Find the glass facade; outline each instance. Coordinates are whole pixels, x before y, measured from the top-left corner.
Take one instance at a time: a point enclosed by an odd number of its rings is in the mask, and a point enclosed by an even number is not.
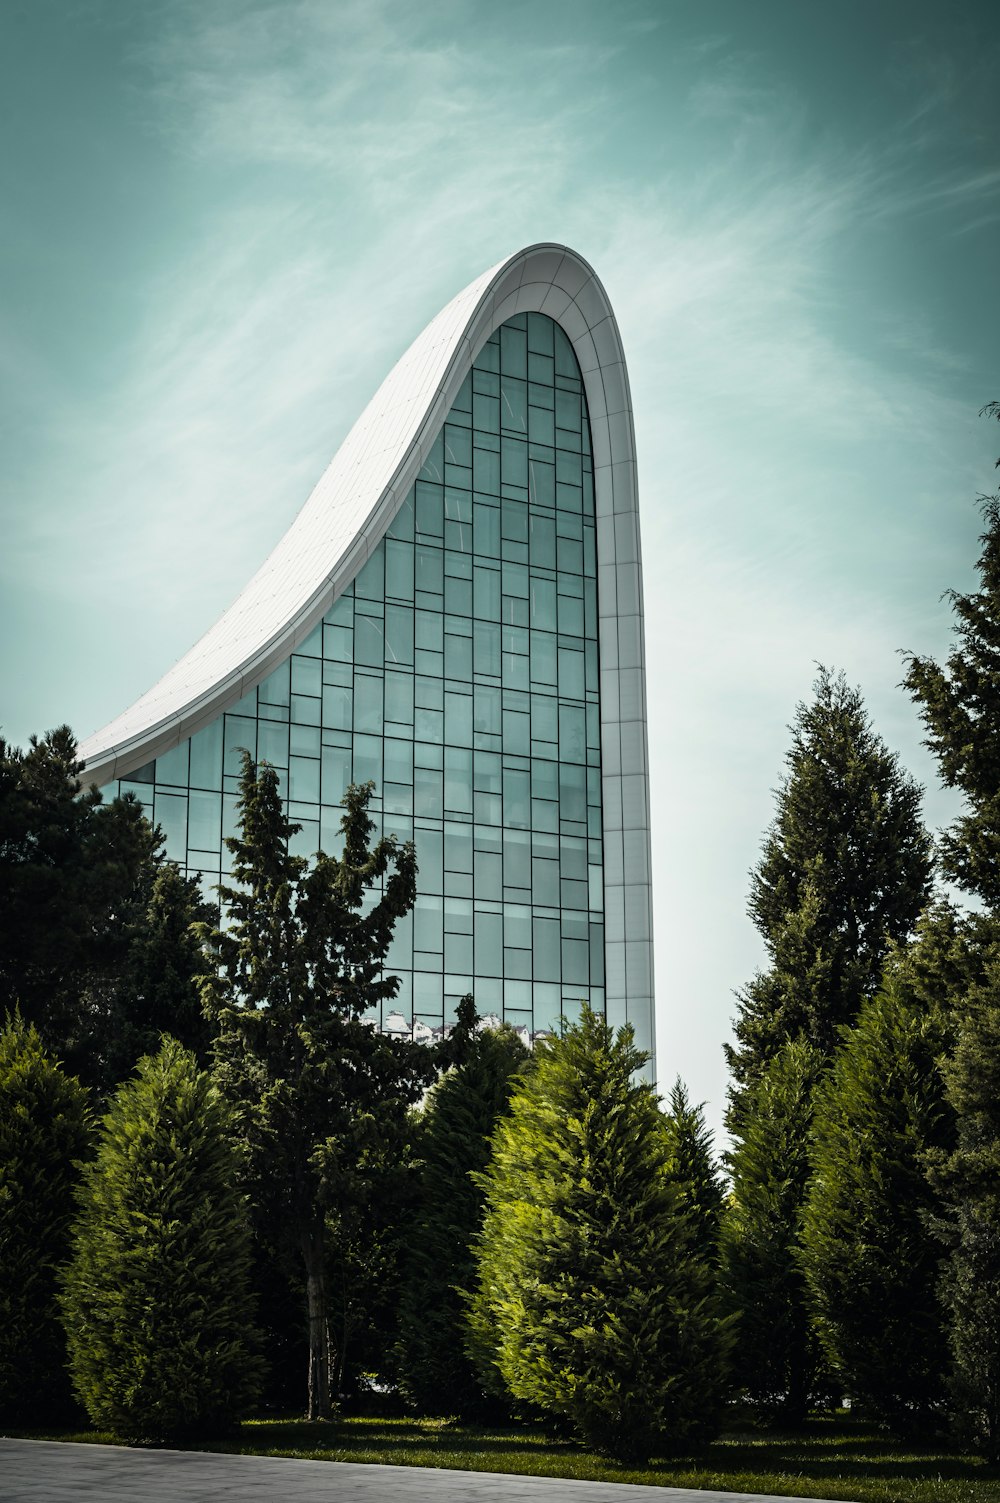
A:
[[[106,790],[135,792],[166,836],[167,852],[212,889],[228,871],[223,837],[234,832],[240,749],[278,768],[290,816],[303,825],[295,846],[301,854],[337,850],[342,791],[352,781],[376,784],[372,812],[380,831],[416,841],[419,869],[416,911],[398,925],[388,964],[403,982],[393,1009],[420,1032],[450,1023],[459,997],[472,990],[480,1013],[501,1016],[529,1032],[550,1029],[585,998],[604,1010],[604,938],[596,539],[590,434],[581,376],[570,342],[553,320],[532,312],[502,324],[482,349],[416,481],[383,541],[307,641],[238,705],[192,737]]]

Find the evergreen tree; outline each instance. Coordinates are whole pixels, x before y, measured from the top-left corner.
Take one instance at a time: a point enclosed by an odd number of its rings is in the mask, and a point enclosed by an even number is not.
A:
[[[938,1225],[950,1255],[942,1290],[949,1317],[949,1341],[952,1357],[951,1406],[957,1430],[980,1447],[991,1461],[1000,1461],[1000,947],[994,948],[981,983],[971,989],[959,1021],[958,1041],[952,1058],[943,1066],[948,1100],[957,1118],[957,1142],[951,1154],[939,1153],[931,1164],[930,1181],[944,1199],[944,1212]]]
[[[854,1022],[863,999],[875,992],[890,945],[907,937],[927,899],[931,867],[930,839],[919,821],[920,791],[872,729],[859,692],[821,668],[812,704],[798,706],[784,780],[778,790],[776,817],[766,837],[761,858],[751,875],[750,914],[766,945],[771,966],[740,995],[735,1047],[726,1048],[732,1074],[730,1128],[739,1128],[747,1089],[785,1041],[802,1037],[828,1057],[836,1047],[839,1026]]]
[[[477,1248],[478,1282],[471,1301],[472,1351],[479,1363],[496,1369],[513,1398],[569,1421],[586,1444],[621,1458],[644,1458],[656,1450],[687,1445],[714,1433],[726,1384],[727,1327],[710,1297],[711,1273],[697,1247],[678,1189],[669,1181],[666,1136],[653,1089],[636,1077],[648,1057],[635,1048],[629,1027],[616,1035],[603,1019],[586,1009],[579,1024],[537,1047],[535,1065],[514,1089],[510,1112],[494,1131],[492,1159],[483,1177],[487,1209]]]
[[[900,1429],[908,1430],[931,1419],[943,1401],[947,1351],[943,1312],[938,1292],[942,1251],[928,1228],[937,1203],[926,1179],[927,1152],[951,1147],[954,1135],[953,1114],[945,1101],[939,1062],[952,1040],[947,1014],[938,1004],[918,1001],[903,962],[889,967],[883,990],[864,1006],[855,1028],[843,1030],[843,1046],[817,1092],[812,1151],[813,1175],[806,1200],[802,1234],[802,1263],[825,1356],[851,1398]]]
[[[161,833],[151,831],[149,851],[116,915],[116,934],[108,944],[103,973],[92,975],[83,992],[75,1038],[70,1041],[70,1056],[88,1081],[105,1095],[128,1076],[141,1056],[156,1051],[162,1034],[167,1033],[196,1054],[200,1064],[208,1065],[214,1031],[201,1006],[199,979],[203,968],[201,947],[192,926],[213,918],[213,908],[201,898],[197,879],[182,876],[177,864],[163,858]]]
[[[748,1090],[743,1123],[728,1158],[732,1186],[723,1221],[723,1283],[730,1308],[738,1315],[735,1380],[751,1399],[795,1424],[804,1418],[810,1404],[825,1391],[818,1344],[810,1325],[804,1279],[798,1256],[805,1196],[810,1174],[808,1144],[813,1114],[813,1091],[822,1067],[822,1055],[801,1038],[784,1044]]]
[[[25,1021],[36,1025],[46,1047],[75,1071],[89,1062],[75,1053],[81,1026],[81,996],[91,976],[108,974],[119,936],[118,917],[150,855],[152,832],[139,803],[130,796],[104,804],[97,789],[82,790],[75,740],[66,726],[39,738],[33,737],[26,753],[0,739],[0,985],[0,1012],[19,1006]]]
[[[705,1123],[703,1107],[691,1105],[686,1087],[678,1077],[671,1091],[664,1119],[667,1139],[667,1178],[676,1186],[689,1213],[694,1229],[694,1243],[700,1255],[712,1265],[718,1263],[721,1214],[725,1199],[725,1187],[714,1155],[712,1135]]]
[[[978,896],[994,914],[1000,909],[1000,642],[1000,493],[983,499],[984,529],[978,566],[980,590],[967,594],[949,593],[956,620],[957,643],[943,668],[929,658],[909,655],[905,685],[920,711],[928,736],[925,744],[936,754],[945,786],[960,790],[968,810],[940,838],[942,872],[967,892]],[[983,412],[1000,420],[1000,403],[991,403]]]
[[[236,886],[219,888],[228,910],[225,928],[199,931],[207,949],[208,972],[202,984],[203,1002],[218,1028],[217,1071],[249,1145],[254,1198],[266,1236],[291,1244],[303,1263],[309,1342],[308,1397],[310,1419],[329,1415],[334,1358],[331,1347],[327,1248],[329,1219],[346,1222],[384,1176],[405,1137],[407,1110],[434,1074],[434,1055],[419,1045],[386,1037],[369,1024],[381,1004],[395,995],[400,981],[382,970],[396,921],[410,910],[415,898],[416,859],[413,846],[385,838],[372,843],[374,825],[366,810],[373,784],[346,790],[342,858],[319,854],[312,865],[289,852],[289,837],[299,829],[283,812],[276,771],[244,754],[239,803],[240,835],[228,840]]]
[[[461,1291],[472,1288],[475,1276],[474,1240],[482,1224],[484,1205],[482,1186],[472,1176],[485,1170],[490,1157],[490,1140],[500,1116],[506,1111],[516,1075],[526,1064],[529,1053],[511,1028],[472,1032],[460,1063],[444,1074],[430,1092],[420,1121],[416,1147],[419,1160],[418,1185],[403,1270],[399,1352],[401,1385],[408,1398],[425,1413],[468,1414],[482,1407],[481,1384],[464,1348],[466,1305]],[[472,1007],[471,997],[459,1006]]]
[[[86,1166],[79,1190],[73,1257],[64,1277],[63,1307],[74,1387],[95,1425],[129,1438],[165,1440],[217,1431],[241,1417],[255,1398],[260,1376],[251,1324],[250,1237],[244,1201],[236,1188],[239,1161],[231,1141],[231,1115],[210,1078],[175,1040],[165,1039],[159,1053],[141,1060],[134,1078],[120,1086],[103,1121],[96,1157]]]
[[[0,1421],[23,1423],[63,1417],[71,1405],[64,1338],[57,1302],[57,1273],[68,1255],[73,1185],[77,1176],[76,1161],[86,1153],[88,1138],[85,1090],[45,1054],[38,1031],[15,1014],[0,1034]]]

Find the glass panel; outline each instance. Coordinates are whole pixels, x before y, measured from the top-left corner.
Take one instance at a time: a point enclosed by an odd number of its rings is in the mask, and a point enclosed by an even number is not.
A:
[[[191,737],[190,748],[190,782],[192,787],[218,791],[222,788],[223,732],[222,720],[218,719]]]

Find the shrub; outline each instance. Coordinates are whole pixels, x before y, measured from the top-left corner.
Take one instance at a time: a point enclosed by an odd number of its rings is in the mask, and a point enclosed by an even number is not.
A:
[[[62,1417],[73,1401],[66,1366],[66,1345],[57,1302],[57,1272],[68,1255],[75,1163],[87,1150],[86,1090],[45,1054],[38,1032],[15,1015],[0,1034],[0,1417],[15,1422]]]
[[[536,1066],[515,1090],[509,1114],[494,1132],[492,1160],[483,1178],[488,1209],[478,1247],[478,1284],[471,1301],[472,1351],[483,1368],[495,1367],[513,1398],[571,1423],[585,1444],[622,1459],[638,1459],[709,1437],[715,1428],[725,1388],[728,1332],[710,1294],[711,1276],[682,1198],[668,1177],[669,1145],[653,1089],[635,1078],[647,1057],[634,1047],[631,1028],[615,1032],[589,1009],[578,1024],[537,1049]]]
[[[79,1190],[73,1259],[65,1275],[62,1301],[75,1389],[95,1425],[131,1438],[164,1440],[222,1429],[243,1415],[257,1393],[260,1372],[251,1322],[250,1245],[244,1202],[237,1188],[238,1158],[230,1140],[228,1110],[210,1078],[177,1042],[165,1037],[158,1054],[141,1059],[134,1077],[119,1088],[104,1119],[95,1159],[86,1167]]]

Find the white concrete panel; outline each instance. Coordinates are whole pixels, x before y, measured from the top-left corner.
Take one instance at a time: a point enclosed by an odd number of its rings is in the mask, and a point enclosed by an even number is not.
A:
[[[612,453],[607,418],[599,415],[591,415],[591,430],[593,463],[595,469],[611,465]]]
[[[626,944],[621,942],[605,943],[606,993],[608,997],[627,997],[626,976]]]
[[[624,942],[626,938],[625,893],[623,886],[605,886],[605,942]]]
[[[648,996],[652,990],[652,978],[650,966],[650,946],[646,940],[633,940],[628,938],[625,944],[627,974],[629,983],[634,984],[634,990]],[[626,925],[630,920],[630,915],[627,908],[626,915]],[[628,988],[630,995],[633,990],[633,985]]]
[[[593,270],[580,258],[569,254],[559,269],[559,284],[574,301],[583,287],[589,282],[596,280]]]
[[[589,334],[589,326],[585,317],[575,302],[570,302],[560,317],[559,322],[570,339],[573,343]]]
[[[587,320],[588,326],[598,325],[607,319],[607,299],[602,286],[592,278],[581,286],[574,299],[577,305]]]
[[[599,615],[603,617],[617,613],[617,572],[614,563],[606,564],[599,562],[598,567],[598,605]]]
[[[645,830],[648,825],[648,815],[646,793],[646,778],[641,775],[621,776],[623,830]]]
[[[559,284],[553,284],[545,295],[538,311],[542,312],[556,321],[561,323],[566,311],[572,304],[572,299]]]
[[[638,615],[639,609],[638,572],[635,561],[618,565],[615,572],[616,580],[616,597],[619,615]]]
[[[635,564],[637,560],[638,543],[637,518],[635,511],[615,512],[615,557],[618,564]]]
[[[618,627],[617,636],[618,656],[616,666],[623,668],[642,668],[644,659],[640,618],[636,616],[616,618]]]
[[[599,371],[600,363],[591,333],[589,330],[574,342],[574,352],[582,373],[585,377],[591,373]],[[591,381],[588,387],[588,405],[591,400],[591,388],[600,388],[603,407],[603,383]],[[595,410],[591,405],[591,411]]]

